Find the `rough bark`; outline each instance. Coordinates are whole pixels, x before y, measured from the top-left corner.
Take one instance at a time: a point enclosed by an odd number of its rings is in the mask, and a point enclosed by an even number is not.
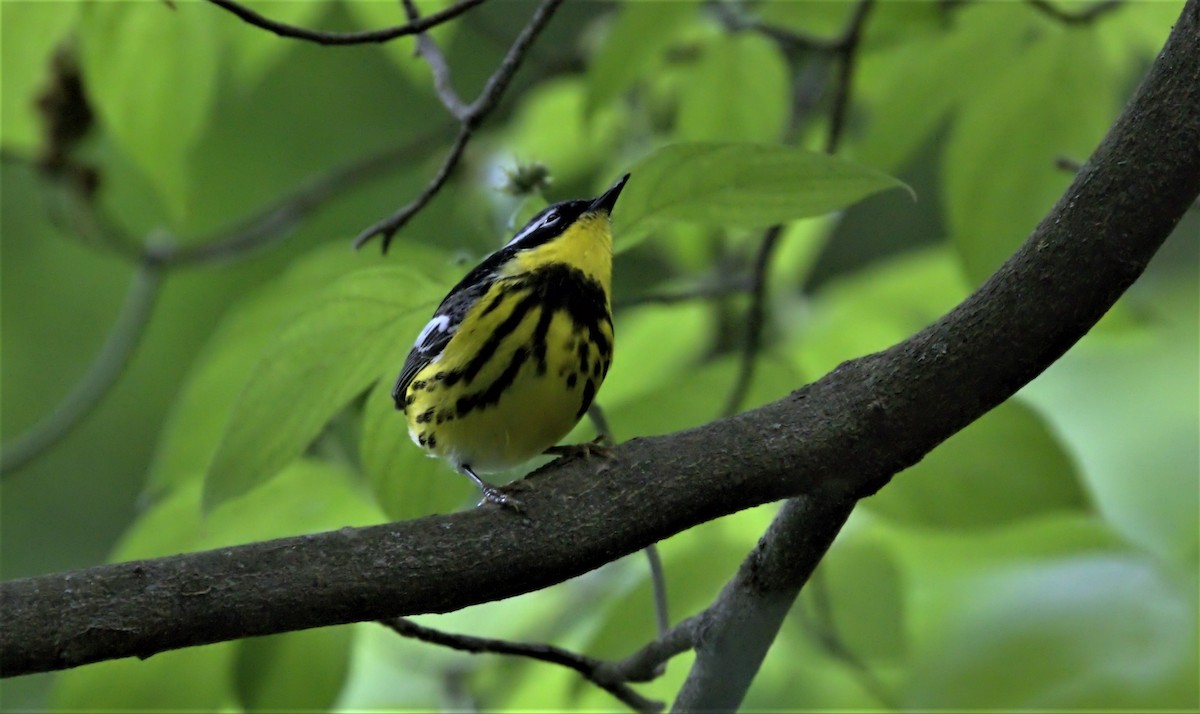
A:
[[[616,448],[614,460],[559,461],[542,470],[520,494],[526,515],[492,507],[399,523],[318,534],[11,581],[0,585],[0,673],[9,676],[244,637],[334,624],[456,609],[553,585],[705,521],[765,502],[803,495],[815,509],[870,495],[941,442],[1013,394],[1079,340],[1137,277],[1200,190],[1200,0],[1189,0],[1171,37],[1131,104],[1061,199],[1018,251],[963,303],[925,330],[885,351],[845,363],[821,380],[762,408],[669,436],[634,440]]]

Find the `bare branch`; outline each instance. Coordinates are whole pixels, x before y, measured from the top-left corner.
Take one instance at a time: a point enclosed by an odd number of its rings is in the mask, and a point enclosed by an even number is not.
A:
[[[354,240],[354,248],[360,248],[377,235],[381,237],[381,249],[385,254],[395,233],[417,214],[441,189],[458,163],[474,131],[495,107],[512,78],[523,62],[530,47],[545,27],[563,0],[543,0],[510,48],[476,100],[465,109],[461,117],[453,106],[451,110],[461,121],[460,131],[438,172],[417,198],[391,215],[361,232]],[[448,70],[439,51],[434,51],[435,62],[441,60],[442,81],[449,87]],[[454,94],[454,106],[461,106],[461,101]],[[440,70],[434,67],[435,83]],[[438,90],[444,102],[448,99]]]
[[[444,55],[431,36],[424,32],[417,34],[417,53],[430,67],[433,77],[435,90],[444,106],[460,122],[466,121],[469,114],[469,109],[454,89],[450,77],[450,70]],[[419,13],[413,0],[403,0],[404,9],[410,22],[419,20]]]
[[[503,640],[448,633],[420,625],[404,618],[392,618],[379,621],[402,636],[474,654],[491,653],[524,657],[563,666],[576,672],[612,695],[638,712],[660,712],[664,704],[643,697],[627,685],[623,679],[611,676],[606,662],[547,644],[514,642]]]
[[[138,267],[131,281],[125,301],[103,346],[85,374],[62,401],[45,417],[27,431],[0,448],[0,474],[7,475],[16,471],[43,453],[64,437],[95,408],[123,372],[140,341],[157,300],[162,275],[158,266],[144,261]]]
[[[849,516],[855,503],[854,499],[821,501],[800,497],[786,502],[757,546],[706,613],[703,636],[696,641],[696,660],[673,706],[678,711],[714,710],[733,711],[737,709],[796,597]]]
[[[816,554],[851,501],[872,494],[939,444],[1009,397],[1052,364],[1095,325],[1139,275],[1200,192],[1200,45],[1200,0],[1188,0],[1166,45],[1126,109],[1063,195],[1018,250],[964,301],[931,325],[889,349],[850,361],[786,398],[745,413],[671,435],[625,441],[608,460],[562,459],[547,465],[523,493],[524,516],[494,506],[410,521],[336,531],[9,581],[0,584],[0,675],[11,676],[245,637],[404,615],[448,611],[539,589],[583,573],[704,521],[767,502],[802,496],[811,519],[808,546],[782,552]],[[701,629],[695,642],[721,642],[720,632]]]
[[[417,197],[396,212],[366,229],[355,238],[353,245],[356,250],[360,248],[377,235],[382,236],[383,252],[385,252],[394,234],[423,209],[442,188],[461,159],[472,133],[470,129],[463,124],[436,174]]]
[[[746,318],[746,333],[740,355],[739,370],[733,387],[721,414],[728,416],[737,412],[745,400],[752,382],[761,346],[763,329],[766,318],[766,303],[767,281],[771,259],[782,235],[783,225],[769,227],[765,232],[756,255],[751,280],[752,287],[751,302]]]
[[[721,275],[708,282],[703,282],[695,287],[671,292],[654,292],[637,295],[615,302],[614,309],[622,310],[649,304],[667,305],[698,300],[714,299],[751,291],[753,283],[749,276],[741,275]]]
[[[1065,24],[1072,25],[1079,25],[1088,24],[1119,8],[1124,4],[1124,0],[1103,0],[1077,12],[1071,12],[1063,9],[1048,0],[1027,0],[1028,4],[1045,15]]]
[[[463,0],[448,8],[403,25],[377,30],[343,33],[310,30],[271,20],[256,12],[231,0],[208,0],[213,4],[234,14],[245,22],[285,38],[304,40],[322,45],[333,46],[357,45],[386,42],[399,37],[423,32],[454,18],[486,0]]]
[[[858,48],[866,20],[874,4],[874,0],[860,0],[839,41],[836,51],[839,61],[839,68],[832,105],[830,111],[830,125],[825,147],[826,153],[832,154],[836,152],[842,138],[851,93],[851,89]]]
[[[447,127],[441,127],[395,148],[360,159],[311,181],[250,218],[201,240],[187,241],[187,245],[178,247],[170,246],[158,250],[154,256],[156,260],[170,267],[182,267],[238,259],[250,253],[270,246],[286,237],[288,232],[326,203],[363,183],[399,167],[425,153],[430,142],[446,133]]]

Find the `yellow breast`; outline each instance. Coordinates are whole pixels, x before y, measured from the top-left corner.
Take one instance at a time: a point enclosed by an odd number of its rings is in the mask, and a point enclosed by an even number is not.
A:
[[[613,334],[608,298],[611,275],[611,237],[606,215],[580,220],[559,238],[529,251],[518,253],[467,315],[440,357],[415,375],[405,394],[411,401],[406,410],[410,435],[418,445],[458,466],[465,465],[479,471],[495,471],[513,467],[537,455],[563,438],[580,420],[599,389],[610,366],[613,352]]]

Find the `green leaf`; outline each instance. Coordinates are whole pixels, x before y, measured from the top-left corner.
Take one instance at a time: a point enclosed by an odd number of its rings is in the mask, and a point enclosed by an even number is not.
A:
[[[231,18],[219,25],[231,55],[228,64],[234,80],[247,89],[253,89],[263,77],[273,69],[286,52],[294,47],[294,43],[283,41],[278,36],[246,23]],[[299,27],[320,27],[319,19],[328,6],[322,3],[306,2],[279,2],[275,0],[242,0],[239,4],[275,21]],[[377,3],[351,3],[351,7],[359,5],[373,5]]]
[[[33,152],[41,143],[41,128],[35,98],[48,85],[54,50],[78,20],[80,3],[6,2],[0,5],[0,39],[4,55],[0,70],[0,83],[3,87],[0,97],[0,142],[7,148]]]
[[[1129,294],[1122,302],[1150,315],[1141,331],[1113,334],[1091,333],[1021,392],[1056,429],[1078,463],[1100,511],[1130,539],[1165,557],[1194,565],[1200,550],[1200,483],[1197,479],[1200,378],[1195,367],[1200,361],[1196,280],[1194,271],[1166,289],[1149,289],[1144,295]]]
[[[125,659],[69,670],[58,677],[52,699],[55,708],[74,710],[164,711],[189,710],[198,707],[213,711],[230,709],[236,705],[234,686],[230,676],[238,657],[242,658],[237,689],[244,696],[251,690],[256,698],[249,703],[275,709],[286,708],[284,701],[315,707],[321,691],[329,702],[336,691],[333,682],[346,667],[348,646],[338,648],[335,640],[347,638],[349,630],[337,628],[347,634],[329,635],[330,629],[284,635],[272,662],[251,673],[244,647],[261,653],[257,640],[221,643],[159,654],[148,660]],[[142,514],[122,538],[109,560],[116,562],[153,557],[351,526],[379,523],[383,516],[368,503],[346,470],[311,461],[297,461],[265,487],[202,518],[200,507],[201,484],[197,481],[186,484]],[[321,648],[300,647],[300,643],[314,644],[319,639]],[[325,673],[306,671],[320,665]]]
[[[1124,555],[1093,555],[1022,566],[981,574],[963,594],[970,600],[960,617],[948,617],[942,635],[935,639],[917,662],[902,705],[912,709],[1063,710],[1123,709],[1145,711],[1161,709],[1192,710],[1198,706],[1195,589],[1172,583],[1148,558]]]
[[[619,95],[652,72],[657,60],[674,41],[678,30],[687,20],[696,17],[699,3],[691,0],[664,2],[651,0],[628,2],[623,4],[603,44],[589,64],[585,115],[590,117],[600,108],[609,106]]]
[[[920,463],[898,475],[884,490],[863,502],[871,511],[914,525],[962,529],[985,528],[1058,510],[1089,510],[1090,503],[1070,458],[1037,413],[1017,401],[1005,402],[933,450]]]
[[[81,28],[81,63],[89,95],[103,123],[155,185],[177,222],[185,219],[190,199],[188,152],[208,122],[216,87],[219,47],[214,8],[198,3],[152,3],[89,3],[84,6]]]
[[[844,361],[886,348],[910,336],[942,315],[967,295],[957,263],[947,249],[932,249],[904,254],[847,276],[824,287],[807,306],[803,318],[792,321],[796,326],[791,353],[804,374],[822,375]]]
[[[941,127],[952,110],[975,93],[1008,65],[1028,34],[1033,14],[1026,8],[1004,3],[982,3],[963,8],[956,18],[955,26],[934,37],[921,37],[900,47],[862,54],[855,78],[855,99],[871,118],[862,136],[851,135],[847,148],[851,156],[868,164],[892,170],[898,170],[928,138]],[[919,3],[887,3],[888,7],[909,7]]]
[[[676,132],[683,139],[693,141],[719,140],[764,141],[780,141],[787,119],[790,97],[790,82],[787,68],[776,45],[764,37],[750,34],[717,36],[705,44],[702,57],[695,67],[682,91]]]
[[[407,18],[400,3],[368,2],[339,3],[337,9],[345,12],[354,20],[358,30],[376,30],[407,23]],[[414,52],[414,42],[407,38],[376,45],[380,50],[415,86],[433,92],[432,74],[427,63]],[[463,28],[464,20],[461,18],[442,23],[430,29],[428,33],[443,50],[450,54],[453,46],[453,41]],[[419,15],[423,17],[445,9],[454,4],[456,0],[414,0]],[[273,6],[287,4],[264,0],[265,4]],[[473,97],[464,94],[463,100],[469,102]],[[313,3],[319,7],[324,4]]]
[[[585,88],[582,81],[575,79],[559,79],[542,83],[524,97],[508,130],[504,158],[512,157],[517,161],[537,160],[550,168],[556,181],[566,183],[590,179],[599,165],[610,158],[627,122],[626,113],[622,107],[605,107],[586,121],[584,115]]]
[[[426,515],[451,511],[468,501],[475,489],[468,479],[458,474],[444,460],[431,458],[409,438],[405,415],[397,410],[390,393],[399,368],[398,364],[382,376],[369,395],[364,408],[360,453],[361,460],[377,502],[391,520],[406,520]]]
[[[1090,34],[1052,29],[1032,46],[1023,48],[1004,71],[976,89],[952,129],[943,156],[945,200],[948,227],[969,278],[976,284],[988,276],[1015,250],[1057,200],[1072,177],[1055,165],[1058,156],[1085,157],[1092,151],[1117,113],[1118,79]]]
[[[908,655],[907,649],[903,579],[894,555],[875,533],[859,531],[838,538],[803,591],[790,619],[800,631],[820,645],[821,639],[817,634],[830,629],[842,645],[859,659],[873,666],[902,664]],[[827,611],[830,618],[826,621],[822,615]],[[869,588],[862,587],[864,583],[871,583]]]
[[[671,305],[647,305],[631,310],[619,311],[615,318],[614,362],[596,398],[607,408],[614,408],[658,389],[664,382],[671,381],[681,372],[686,372],[694,362],[696,352],[714,341],[712,318],[709,309],[702,304],[684,304]],[[664,340],[662,335],[670,335],[672,339]]]
[[[630,169],[632,177],[614,213],[615,233],[622,240],[632,240],[634,232],[664,221],[682,221],[728,227],[754,228],[823,214],[846,207],[873,193],[904,186],[901,182],[878,171],[841,159],[803,149],[765,144],[730,142],[699,142],[668,145],[653,152]]]
[[[643,392],[639,398],[626,400],[607,414],[611,425],[620,439],[658,435],[698,426],[719,417],[737,378],[740,363],[737,357],[730,355],[704,365],[677,369],[674,377],[660,380],[655,390]],[[742,409],[752,408],[783,396],[803,383],[797,371],[784,361],[767,355],[760,357],[751,386]]]
[[[57,676],[50,699],[50,709],[54,711],[146,711],[232,711],[236,704],[228,675],[234,652],[234,643],[227,642],[160,653],[145,661],[131,658],[101,662],[63,672]]]
[[[268,479],[294,459],[317,437],[326,423],[389,368],[399,368],[417,333],[442,296],[442,285],[408,266],[362,269],[342,278],[320,293],[313,304],[282,330],[266,348],[239,397],[205,481],[205,503],[208,508],[243,494]]]
[[[347,250],[341,244],[322,248],[297,261],[281,278],[240,303],[222,321],[189,374],[167,417],[154,455],[146,488],[146,496],[155,497],[192,479],[201,478],[208,469],[223,435],[234,407],[265,347],[280,327],[311,303],[315,292],[349,272],[377,261],[377,257]],[[410,253],[407,244],[403,253]]]
[[[234,664],[234,684],[239,700],[247,711],[268,711],[331,710],[342,688],[350,663],[350,653],[354,632],[351,626],[344,625],[238,640]]]

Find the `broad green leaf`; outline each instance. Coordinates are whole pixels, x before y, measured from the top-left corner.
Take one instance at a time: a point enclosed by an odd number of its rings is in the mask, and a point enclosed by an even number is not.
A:
[[[1088,157],[1117,113],[1118,77],[1098,49],[1096,40],[1088,33],[1052,29],[1013,60],[1009,67],[976,89],[952,129],[943,156],[946,213],[949,230],[971,282],[979,283],[1015,250],[1059,197],[1072,176],[1056,167],[1057,157]]]
[[[330,711],[341,690],[348,670],[354,629],[343,625],[239,640],[233,665],[235,686],[239,701],[247,711],[288,711],[311,710]]]
[[[903,580],[894,556],[874,533],[852,533],[838,538],[804,589],[789,619],[793,626],[820,646],[822,632],[831,632],[843,646],[859,660],[874,666],[903,663],[908,654],[905,630]],[[870,588],[864,588],[863,583],[870,583]]]
[[[101,662],[59,673],[50,697],[50,708],[55,711],[96,712],[232,711],[236,705],[229,675],[235,649],[234,643],[227,642],[160,653],[145,661],[131,658]]]
[[[548,166],[556,182],[569,183],[590,179],[598,166],[605,162],[615,150],[618,140],[624,132],[627,112],[622,107],[609,107],[596,112],[588,122],[584,117],[585,88],[581,80],[574,79],[560,79],[543,83],[529,92],[517,109],[515,118],[510,123],[499,161],[507,164],[536,160]]]
[[[376,261],[376,257],[347,250],[341,245],[325,247],[296,262],[281,278],[245,300],[226,316],[199,357],[169,413],[154,455],[145,494],[154,497],[206,472],[221,440],[239,394],[243,391],[265,347],[282,325],[311,303],[315,293],[338,277]]]
[[[614,319],[614,361],[596,398],[607,408],[614,408],[656,390],[665,382],[673,380],[675,375],[688,370],[698,351],[711,344],[714,338],[711,314],[705,306],[695,303],[671,305],[647,305],[634,309],[618,311]],[[664,340],[663,335],[670,335],[670,339]]]
[[[799,328],[794,332],[792,354],[797,365],[807,374],[823,375],[844,361],[886,348],[910,336],[942,315],[967,295],[956,261],[946,249],[934,249],[901,255],[832,283],[821,290],[808,305]]]
[[[1164,557],[1195,564],[1200,547],[1200,511],[1195,507],[1200,498],[1197,465],[1200,461],[1200,406],[1196,398],[1200,388],[1196,367],[1200,362],[1195,272],[1161,289],[1148,289],[1144,295],[1129,294],[1122,302],[1150,315],[1142,330],[1117,334],[1090,334],[1021,392],[1056,429],[1078,463],[1101,513],[1130,538]]]
[[[190,198],[188,153],[208,121],[216,89],[220,39],[214,25],[218,15],[211,6],[199,3],[113,3],[87,3],[81,18],[81,64],[91,100],[106,128],[119,140],[127,152],[154,183],[176,221],[185,219]]]
[[[638,398],[625,401],[606,415],[620,440],[668,433],[701,425],[720,416],[736,381],[740,363],[736,356],[730,355],[704,365],[677,369],[673,379],[662,379],[655,390],[645,392]],[[745,410],[782,397],[803,384],[800,374],[789,364],[771,355],[760,356],[750,389],[742,406]]]
[[[956,16],[956,25],[931,38],[922,38],[897,47],[862,54],[856,71],[855,98],[870,119],[861,135],[852,135],[847,147],[852,158],[889,170],[898,170],[926,140],[942,126],[950,112],[1010,63],[1027,36],[1034,15],[1028,8],[1008,3],[980,3],[962,9]],[[909,7],[917,3],[887,3],[889,7]]]
[[[342,3],[339,7],[357,22],[357,30],[376,30],[404,24],[408,21],[402,3],[366,1]],[[404,37],[379,45],[380,49],[399,70],[416,86],[432,92],[433,88],[432,75],[428,64],[416,54],[414,38]],[[427,32],[444,52],[450,52],[454,38],[459,34],[464,21],[462,15],[457,19],[442,23]],[[455,0],[414,0],[420,16],[429,15],[455,4]],[[461,95],[464,101],[469,102],[474,98],[469,95]],[[270,0],[263,0],[268,5],[274,5]],[[465,87],[456,84],[460,90],[466,91]]]
[[[299,456],[335,414],[373,383],[385,369],[401,364],[414,338],[442,296],[442,284],[407,266],[361,269],[342,278],[317,295],[315,302],[280,332],[264,350],[236,404],[205,481],[205,503],[208,508],[250,491]]]
[[[346,471],[313,461],[299,461],[290,467],[269,485],[202,518],[200,505],[201,485],[197,480],[183,486],[145,512],[124,536],[110,559],[115,562],[160,556],[324,530],[377,523],[382,517],[363,497]],[[74,669],[59,675],[53,697],[54,706],[74,710],[189,710],[199,707],[215,711],[235,706],[235,688],[231,676],[239,650],[252,640],[240,643],[229,642],[163,653],[145,661],[126,659]],[[316,654],[306,651],[279,658],[255,685],[257,693],[264,697],[280,696],[277,690],[290,680],[296,693],[310,695],[315,690],[295,684],[301,680],[311,686],[313,674],[299,674],[317,661],[334,670],[345,665],[346,653],[329,650]],[[291,633],[300,639],[307,639],[308,633]],[[244,695],[248,682],[243,678],[240,689]]]
[[[609,106],[618,96],[652,71],[658,60],[675,39],[679,28],[698,13],[699,3],[689,0],[664,2],[652,0],[627,2],[622,5],[603,44],[590,62],[584,111],[589,118],[599,109]]]
[[[915,651],[928,651],[946,624],[962,618],[971,607],[978,578],[1007,569],[1086,557],[1133,553],[1133,547],[1117,531],[1093,514],[1083,515],[1076,512],[1060,512],[1001,525],[993,529],[959,530],[950,538],[942,531],[880,519],[870,519],[863,528],[868,531],[878,531],[881,539],[893,552],[906,584],[907,626]]]
[[[1196,592],[1168,579],[1147,557],[1095,555],[1014,567],[981,574],[963,596],[971,598],[960,617],[947,618],[943,632],[918,659],[902,703],[913,709],[1082,710],[1115,709],[1149,711],[1159,709],[1190,710],[1200,705],[1197,689]]]
[[[235,19],[231,15],[218,25],[231,55],[227,64],[233,77],[243,88],[252,89],[279,61],[294,44],[259,28]],[[280,2],[276,0],[243,0],[239,4],[272,20],[299,27],[320,28],[319,20],[328,6],[322,3],[310,2]],[[359,5],[374,5],[378,3],[349,3],[351,7]]]
[[[377,502],[391,520],[406,520],[426,515],[452,511],[468,502],[476,488],[465,477],[459,474],[444,460],[431,458],[409,438],[405,415],[396,409],[390,393],[401,363],[397,364],[382,376],[371,391],[364,408],[360,453],[362,463]]]
[[[78,20],[80,3],[4,2],[0,7],[0,44],[3,48],[3,61],[0,65],[0,83],[3,87],[0,97],[0,142],[5,148],[32,152],[40,147],[42,130],[35,99],[46,88],[50,79],[53,53]]]
[[[659,221],[682,221],[729,227],[761,227],[842,209],[872,194],[891,188],[904,187],[901,182],[877,171],[834,157],[797,148],[764,144],[732,142],[699,142],[668,145],[651,153],[630,169],[632,177],[614,213],[615,234],[630,241],[635,230],[644,230]]]
[[[682,94],[676,128],[679,138],[690,141],[722,140],[771,142],[781,140],[790,107],[790,82],[787,68],[776,45],[764,37],[750,34],[716,36],[704,45],[702,58],[695,66]]]
[[[915,466],[898,475],[884,490],[862,503],[872,511],[897,520],[927,527],[970,529],[990,527],[1059,510],[1088,511],[1090,504],[1072,461],[1038,414],[1016,400],[1005,402],[943,443]]]

